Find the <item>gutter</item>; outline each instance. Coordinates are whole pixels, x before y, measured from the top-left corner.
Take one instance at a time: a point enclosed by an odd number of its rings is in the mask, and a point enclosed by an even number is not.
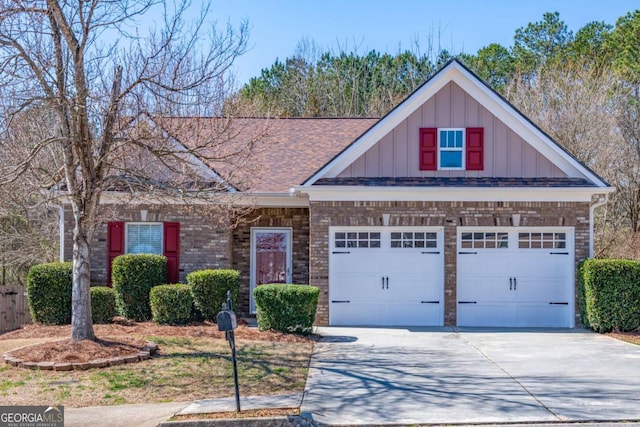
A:
[[[598,200],[590,206],[589,215],[589,258],[594,258],[594,217],[596,208],[605,205],[608,201],[608,193],[598,195]]]

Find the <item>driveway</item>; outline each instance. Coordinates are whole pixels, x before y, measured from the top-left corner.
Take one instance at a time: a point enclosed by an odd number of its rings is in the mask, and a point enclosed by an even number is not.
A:
[[[487,423],[640,420],[640,347],[583,330],[527,330],[440,328],[318,328],[325,338],[315,346],[301,411],[320,423],[333,424]]]

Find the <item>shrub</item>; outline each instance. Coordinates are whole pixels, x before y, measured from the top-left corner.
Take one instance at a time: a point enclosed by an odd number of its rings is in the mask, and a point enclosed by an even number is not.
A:
[[[55,324],[59,325],[71,323],[72,307],[72,262],[66,262],[64,263],[49,263],[36,265],[31,268],[27,275],[27,295],[31,316],[34,322],[46,324]]]
[[[579,302],[584,304],[584,310],[581,306],[581,312],[584,312],[589,327],[598,332],[607,332],[612,330],[623,331],[630,331],[640,328],[640,262],[630,260],[600,259],[596,260],[591,259],[584,262],[580,271],[582,277],[580,281],[580,292],[584,294],[579,297]]]
[[[112,269],[112,282],[116,298],[116,304],[119,314],[129,319],[137,321],[145,321],[151,319],[151,311],[149,301],[149,293],[152,287],[166,282],[166,257],[159,255],[141,254],[123,255],[114,258]]]
[[[117,315],[115,293],[113,289],[105,286],[96,286],[90,288],[91,296],[92,322],[97,324],[104,323],[110,323],[113,321],[113,317]]]
[[[257,319],[260,330],[274,330],[288,333],[311,334],[315,317],[319,292],[319,288],[306,285],[284,284],[269,284],[256,287],[254,291],[254,296],[257,308]]]
[[[189,285],[181,284],[168,284],[153,287],[150,292],[150,304],[152,313],[153,321],[158,324],[181,325],[187,324],[190,320],[193,301]]]
[[[216,317],[227,297],[227,291],[230,290],[234,310],[238,309],[240,290],[240,274],[237,270],[223,269],[213,270],[209,269],[191,272],[187,276],[187,282],[191,287],[195,307],[201,312],[205,319],[212,321],[216,321]]]

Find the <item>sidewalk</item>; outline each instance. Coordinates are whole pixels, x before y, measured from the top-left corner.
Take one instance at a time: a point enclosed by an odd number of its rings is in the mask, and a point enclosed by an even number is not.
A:
[[[193,425],[191,421],[186,423],[166,421],[174,415],[192,415],[236,411],[235,398],[231,398],[209,399],[186,402],[143,404],[96,407],[72,408],[65,409],[65,427],[129,427],[133,426],[142,427]],[[241,410],[288,408],[299,408],[302,401],[302,393],[271,396],[241,396]],[[197,424],[201,426],[207,425],[208,421],[202,421]],[[249,425],[247,421],[239,420],[244,425]]]

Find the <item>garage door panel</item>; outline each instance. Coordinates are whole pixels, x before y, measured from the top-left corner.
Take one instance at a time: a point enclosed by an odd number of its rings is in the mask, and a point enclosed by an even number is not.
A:
[[[529,327],[569,327],[570,325],[567,314],[568,305],[560,304],[528,304],[519,304],[516,308],[516,326]]]
[[[348,303],[343,302],[339,303],[332,303],[330,307],[332,319],[339,319],[339,325],[344,326],[381,326],[385,325],[388,314],[388,305],[377,302],[367,301],[352,301]]]
[[[343,274],[335,276],[331,295],[332,299],[364,300],[379,299],[384,295],[384,289],[382,289],[382,277],[378,274]]]
[[[458,303],[458,324],[461,326],[476,326],[497,327],[507,325],[515,315],[515,309],[513,305],[501,303],[482,302],[480,303]]]
[[[519,275],[516,280],[517,290],[517,300],[521,302],[540,302],[544,303],[555,302],[568,302],[566,276],[548,276],[543,274],[539,276],[527,277]]]
[[[340,250],[332,251],[332,268],[337,271],[370,272],[378,269],[382,254],[380,250],[374,249],[363,250],[361,249],[350,250],[346,249],[344,250]]]
[[[572,325],[573,265],[573,251],[572,230],[567,228],[511,229],[497,227],[493,229],[467,228],[458,232],[457,301],[475,304],[458,304],[457,320],[460,326],[566,327]]]
[[[443,309],[444,256],[442,250],[442,229],[419,227],[403,227],[401,231],[395,228],[371,227],[353,228],[331,227],[330,232],[333,238],[330,250],[329,281],[330,311],[330,325],[390,325],[403,326],[442,325],[444,320]],[[343,247],[335,247],[336,243]]]
[[[388,319],[386,323],[391,326],[407,326],[406,320],[408,317],[412,319],[411,326],[434,326],[433,319],[438,318],[441,308],[439,304],[431,303],[422,303],[419,301],[403,304],[394,304],[392,303],[387,306],[388,312]]]

